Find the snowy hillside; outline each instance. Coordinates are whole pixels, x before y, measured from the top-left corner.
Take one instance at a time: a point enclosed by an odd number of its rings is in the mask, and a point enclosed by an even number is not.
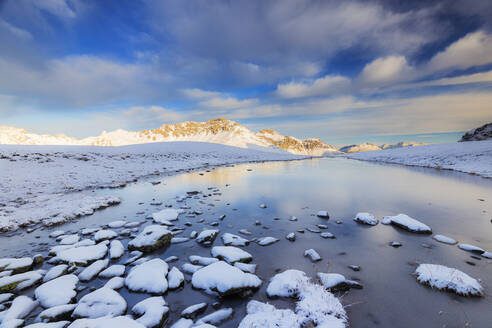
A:
[[[76,146],[46,146],[0,145],[0,230],[10,230],[21,226],[39,222],[48,225],[62,222],[76,217],[93,213],[94,210],[118,203],[119,199],[112,197],[96,197],[85,191],[101,188],[122,186],[146,176],[165,173],[170,174],[190,169],[204,168],[216,165],[262,161],[288,160],[301,159],[305,157],[286,153],[267,152],[202,142],[167,142],[116,147]]]
[[[90,146],[119,146],[157,142],[190,141],[215,143],[244,148],[267,150],[265,147],[274,152],[281,152],[285,151],[296,154],[315,156],[320,156],[327,152],[333,152],[337,149],[316,139],[299,140],[293,137],[283,135],[273,130],[265,130],[255,133],[235,122],[224,119],[214,119],[206,122],[185,122],[174,124],[166,124],[156,129],[139,131],[116,130],[111,132],[104,131],[101,135],[82,139],[78,139],[62,135],[41,135],[30,133],[22,129],[5,126],[0,126],[0,144],[43,145],[67,145]]]
[[[342,155],[345,157],[361,160],[399,164],[446,169],[476,174],[485,177],[492,178],[492,140],[482,141],[458,142],[452,143],[428,145],[416,147],[407,147]]]

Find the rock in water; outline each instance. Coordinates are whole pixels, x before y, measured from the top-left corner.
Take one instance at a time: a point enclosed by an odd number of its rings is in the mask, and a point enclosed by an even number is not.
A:
[[[202,289],[209,293],[217,292],[218,294],[223,296],[241,293],[246,290],[255,290],[259,288],[262,282],[257,276],[249,273],[245,273],[239,269],[230,265],[223,261],[219,261],[196,271],[192,277],[192,284],[194,288]]]
[[[145,327],[150,328],[156,327],[161,325],[163,321],[168,314],[169,310],[163,297],[161,295],[157,297],[150,297],[139,302],[132,308],[132,312],[140,317],[136,321],[144,325]]]
[[[49,281],[36,288],[35,293],[36,298],[40,303],[43,307],[47,308],[54,307],[60,305],[64,305],[69,303],[75,298],[76,294],[75,287],[79,280],[77,276],[71,274],[59,277]]]
[[[171,240],[173,236],[171,232],[163,226],[157,225],[150,225],[145,227],[143,231],[132,240],[128,244],[128,250],[138,250],[144,252],[151,252],[169,245]]]
[[[168,288],[168,283],[166,277],[168,273],[168,264],[161,259],[156,258],[135,266],[129,273],[125,280],[125,284],[129,290],[137,292],[143,292],[157,294],[162,294],[166,292]]]
[[[205,230],[199,233],[195,240],[199,243],[201,244],[210,245],[214,242],[219,232],[219,230],[209,229],[211,230]]]
[[[127,306],[126,300],[117,292],[112,289],[106,287],[102,287],[82,297],[79,301],[72,315],[75,318],[97,318],[109,316],[113,317],[121,315],[125,313]]]
[[[432,232],[431,228],[423,223],[417,220],[412,218],[405,214],[399,214],[395,216],[388,216],[384,218],[386,224],[390,223],[396,226],[411,232],[418,233],[427,234],[431,234]]]
[[[361,212],[362,213],[358,213],[353,220],[359,223],[374,226],[378,224],[379,220],[375,218],[376,217],[372,214],[371,213]]]
[[[479,284],[477,280],[457,269],[435,264],[420,264],[417,268],[415,272],[417,279],[420,283],[425,284],[437,289],[454,291],[456,294],[466,296],[483,296],[483,287]]]

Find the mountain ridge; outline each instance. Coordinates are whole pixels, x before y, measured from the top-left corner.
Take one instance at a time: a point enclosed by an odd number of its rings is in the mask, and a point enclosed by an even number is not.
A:
[[[336,148],[314,138],[302,139],[283,135],[276,131],[271,129],[262,130],[256,133],[236,122],[222,118],[218,118],[203,122],[186,121],[174,124],[165,124],[157,128],[139,131],[128,131],[120,129],[108,132],[104,131],[99,135],[79,139],[61,134],[52,135],[31,133],[23,129],[7,126],[0,126],[0,144],[45,145],[119,146],[135,144],[176,141],[196,141],[217,143],[244,148],[265,148],[270,151],[286,151],[294,154],[314,156],[321,156],[326,153],[337,152]]]

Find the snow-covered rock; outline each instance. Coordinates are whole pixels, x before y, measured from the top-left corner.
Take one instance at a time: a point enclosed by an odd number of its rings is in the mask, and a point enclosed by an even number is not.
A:
[[[53,307],[47,309],[38,314],[36,321],[49,322],[65,320],[69,320],[71,317],[71,315],[77,304],[63,304],[65,305],[60,305]]]
[[[66,328],[107,328],[111,327],[126,328],[146,328],[145,326],[130,318],[125,316],[119,316],[114,318],[110,317],[104,317],[93,319],[80,319],[76,320]]]
[[[329,232],[323,232],[319,234],[321,235],[320,236],[323,238],[329,239],[333,239],[336,238],[335,235]]]
[[[25,328],[66,328],[70,323],[70,321],[56,321],[58,322],[36,323],[30,324],[26,326],[23,327]]]
[[[107,224],[108,227],[112,229],[117,229],[122,227],[125,226],[126,222],[125,220],[116,220]]]
[[[296,234],[294,232],[290,232],[292,233],[288,233],[286,236],[286,239],[290,241],[295,241],[296,239]]]
[[[236,235],[229,233],[225,233],[221,235],[222,240],[224,245],[229,246],[246,246],[249,244],[249,240],[248,240],[237,235]]]
[[[10,293],[1,293],[0,296],[0,304],[5,303],[3,302],[7,302],[13,299],[15,295],[16,294]]]
[[[12,271],[12,273],[20,273],[28,271],[32,268],[33,264],[33,259],[29,257],[25,257],[23,258],[4,258],[0,259],[0,272],[3,271]]]
[[[425,224],[417,220],[412,218],[405,214],[399,214],[395,216],[385,216],[386,225],[388,221],[389,222],[394,225],[401,228],[411,232],[418,233],[427,234],[431,234],[432,232],[431,228]]]
[[[96,261],[84,269],[78,276],[81,281],[89,281],[93,279],[103,270],[108,267],[109,263],[109,260],[105,259],[106,260],[100,260]]]
[[[184,276],[182,272],[176,267],[173,267],[169,272],[167,277],[168,281],[168,286],[171,290],[179,288],[184,282]]]
[[[217,292],[221,295],[228,295],[240,293],[246,290],[259,288],[262,282],[257,276],[249,273],[245,273],[239,269],[230,265],[220,260],[219,262],[211,264],[195,272],[192,277],[192,284],[194,288],[205,290],[206,292],[211,293]]]
[[[245,251],[237,247],[231,246],[214,246],[211,250],[211,255],[219,259],[223,260],[231,264],[235,262],[250,262],[252,259],[252,255]]]
[[[207,229],[209,230],[204,230],[198,234],[198,235],[195,240],[199,243],[204,244],[210,245],[213,243],[217,236],[219,232],[219,230],[211,229]]]
[[[174,323],[173,324],[170,328],[190,328],[192,327],[194,323],[193,320],[184,318],[181,318]]]
[[[125,272],[125,267],[124,265],[116,264],[110,266],[99,273],[98,277],[103,278],[111,278],[121,276],[123,276]]]
[[[128,244],[128,250],[138,250],[144,252],[151,252],[157,249],[165,247],[169,245],[171,240],[173,236],[171,232],[163,226],[157,225],[150,225],[145,227],[143,231],[132,240]]]
[[[60,239],[59,245],[69,245],[77,243],[80,239],[80,236],[77,234],[73,234],[71,235],[67,235],[63,236],[63,235],[59,237]]]
[[[437,234],[438,235],[434,235],[433,238],[434,239],[439,242],[451,245],[453,245],[457,244],[457,241],[454,239],[443,235]]]
[[[219,261],[220,260],[214,257],[204,257],[195,255],[191,255],[190,257],[189,255],[189,261],[193,264],[197,265],[206,266],[210,264],[215,263]]]
[[[148,328],[156,327],[161,325],[164,319],[168,314],[169,310],[163,297],[161,296],[157,296],[155,297],[150,297],[141,301],[132,308],[132,312],[139,317],[135,320]]]
[[[42,274],[36,271],[30,271],[13,275],[7,276],[0,278],[0,293],[11,292],[17,292],[23,290],[32,286],[40,282],[43,278]]]
[[[6,323],[12,320],[19,319],[23,319],[29,315],[38,305],[38,301],[34,301],[34,300],[27,296],[22,295],[17,297],[13,300],[11,305],[9,309],[2,313],[1,320],[2,318],[2,327]]]
[[[255,273],[257,265],[255,264],[251,264],[239,262],[235,262],[234,265],[234,266],[238,268],[244,272],[251,273]]]
[[[80,233],[85,236],[85,235],[89,235],[94,233],[95,232],[96,232],[101,229],[99,228],[85,228],[81,230]]]
[[[102,287],[88,294],[87,294],[80,299],[72,315],[75,318],[97,318],[109,316],[114,317],[124,314],[127,307],[127,302],[120,294],[112,289],[106,287]]]
[[[457,269],[435,264],[420,264],[417,268],[415,272],[417,279],[420,283],[425,284],[433,288],[453,291],[459,295],[468,296],[483,296],[483,288],[476,279],[473,278],[461,271]]]
[[[301,290],[297,297],[298,299],[295,312],[302,322],[301,326],[313,325],[317,327],[331,327],[342,328],[347,326],[347,319],[345,311],[339,300],[334,295],[318,285],[309,283],[302,286]]]
[[[166,292],[168,288],[168,283],[166,277],[168,273],[168,264],[161,259],[156,258],[138,265],[131,269],[125,280],[125,284],[129,290],[137,292],[143,292],[157,294],[162,294]]]
[[[458,246],[460,249],[474,253],[481,254],[485,252],[485,250],[484,249],[474,245],[468,244],[459,244]]]
[[[196,324],[199,325],[205,324],[218,325],[232,317],[234,312],[232,308],[224,308],[219,310],[218,310],[207,315],[197,320]]]
[[[36,298],[40,303],[43,307],[48,308],[60,305],[64,305],[70,303],[75,299],[76,294],[75,288],[79,280],[75,275],[71,274],[59,277],[49,281],[41,285],[35,290],[34,294]]]
[[[304,255],[306,257],[308,257],[312,260],[310,261],[316,262],[321,260],[321,256],[313,249],[307,249],[309,250],[305,250]]]
[[[68,269],[68,265],[64,264],[60,264],[49,269],[43,278],[43,282],[47,282],[48,281],[56,278],[66,273]]]
[[[347,319],[345,311],[339,300],[332,294],[320,286],[312,283],[303,271],[295,270],[287,270],[272,277],[267,288],[267,295],[270,297],[277,296],[297,298],[297,302],[295,312],[288,310],[279,310],[268,304],[252,301],[248,304],[247,315],[238,327],[244,328],[263,327],[326,327],[342,328],[347,326]]]
[[[203,303],[205,302],[201,303],[200,303],[192,305],[186,308],[181,312],[181,316],[184,318],[189,318],[193,319],[194,318],[200,313],[204,311],[207,307],[207,303]]]
[[[107,246],[102,243],[98,244],[89,246],[70,248],[62,251],[58,253],[56,257],[56,261],[67,263],[73,263],[79,265],[87,265],[87,264],[100,259],[106,255],[108,250]]]
[[[120,288],[124,287],[124,283],[125,279],[122,277],[114,277],[110,279],[109,279],[104,286],[105,287],[110,288],[115,290],[122,289]]]
[[[205,266],[201,265],[196,265],[188,263],[184,263],[181,267],[184,272],[189,274],[193,274],[197,271],[203,268]]]
[[[280,240],[274,237],[266,236],[268,237],[263,237],[258,239],[257,242],[260,246],[267,246],[275,243],[279,241]]]
[[[488,259],[492,259],[492,252],[489,252],[487,251],[483,253],[482,252],[481,256]]]
[[[357,213],[357,214],[354,219],[354,221],[355,221],[362,224],[370,225],[374,226],[378,224],[379,220],[375,218],[375,217],[373,214],[365,212],[360,212],[362,213]]]
[[[122,243],[118,240],[112,240],[110,244],[110,250],[109,248],[110,258],[113,260],[117,259],[123,256],[125,249]]]
[[[173,221],[178,220],[178,217],[182,210],[179,210],[170,208],[166,208],[158,212],[152,213],[152,217],[155,223],[164,224],[165,224],[170,221]]]
[[[247,305],[247,315],[243,318],[238,327],[239,328],[260,328],[258,327],[267,328],[299,328],[301,324],[297,315],[291,309],[277,309],[272,305],[252,300]]]
[[[361,289],[362,285],[358,282],[351,280],[346,279],[343,275],[336,273],[326,273],[318,272],[317,275],[320,281],[325,288],[331,290],[347,290],[353,288]]]
[[[271,278],[268,286],[266,292],[269,297],[293,297],[297,295],[302,285],[307,283],[309,280],[305,273],[299,270],[290,269],[277,274]]]
[[[102,230],[97,231],[94,236],[95,241],[98,242],[105,240],[109,240],[117,237],[118,235],[115,231],[102,229]]]

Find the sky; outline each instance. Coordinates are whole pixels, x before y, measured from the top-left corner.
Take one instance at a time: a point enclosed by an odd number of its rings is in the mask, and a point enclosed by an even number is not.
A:
[[[492,121],[492,1],[476,0],[360,0],[356,1],[306,0],[54,0],[0,0],[0,125],[16,126],[37,133],[64,133],[71,136],[84,137],[115,129],[142,130],[187,120],[200,121],[221,117],[236,121],[255,131],[268,127],[301,138],[316,137],[335,145],[363,142],[390,143],[400,141],[447,142],[456,140],[463,132]]]

